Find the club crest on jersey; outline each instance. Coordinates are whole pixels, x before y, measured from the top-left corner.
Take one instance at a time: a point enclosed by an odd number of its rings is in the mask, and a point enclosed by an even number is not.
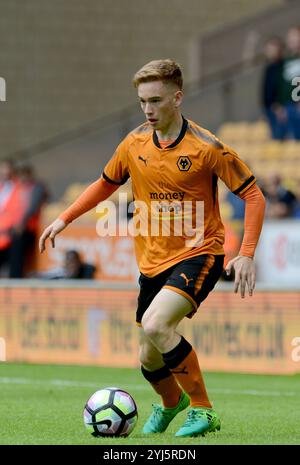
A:
[[[177,161],[177,165],[180,171],[188,171],[192,165],[192,163],[188,156],[180,156]]]

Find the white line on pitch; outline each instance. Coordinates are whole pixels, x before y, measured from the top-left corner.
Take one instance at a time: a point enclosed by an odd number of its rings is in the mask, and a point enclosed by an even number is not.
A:
[[[10,377],[0,377],[0,383],[7,384],[32,385],[54,386],[59,387],[64,387],[79,388],[86,387],[98,389],[102,389],[100,383],[92,382],[86,382],[56,379],[42,380],[26,378]],[[290,397],[298,396],[298,392],[282,391],[276,391],[256,390],[246,389],[216,388],[211,387],[208,391],[215,393],[227,395],[239,394],[244,395],[270,397],[270,396],[277,397],[285,396]],[[150,389],[147,385],[122,383],[122,388],[134,391],[146,391]]]

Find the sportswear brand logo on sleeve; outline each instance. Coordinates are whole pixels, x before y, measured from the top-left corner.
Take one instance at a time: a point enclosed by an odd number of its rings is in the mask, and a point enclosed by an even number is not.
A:
[[[139,156],[138,159],[144,162],[145,166],[147,166],[147,162],[148,160],[146,157],[146,159],[141,156]]]
[[[188,171],[190,168],[192,164],[192,163],[188,156],[181,156],[178,158],[177,165],[180,171]]]

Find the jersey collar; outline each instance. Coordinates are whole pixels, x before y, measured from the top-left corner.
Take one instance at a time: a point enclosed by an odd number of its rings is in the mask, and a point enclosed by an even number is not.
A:
[[[176,140],[166,147],[167,148],[172,148],[179,144],[179,143],[184,137],[188,126],[188,122],[182,115],[183,122],[181,130]],[[156,146],[161,149],[162,148],[160,145],[156,131],[153,131],[153,141]]]

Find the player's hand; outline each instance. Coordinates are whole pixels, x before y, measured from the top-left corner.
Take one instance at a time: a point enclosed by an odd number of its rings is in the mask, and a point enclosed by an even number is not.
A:
[[[243,298],[245,297],[246,283],[247,283],[249,294],[249,296],[252,296],[254,290],[256,277],[255,274],[255,267],[253,259],[249,257],[243,256],[238,256],[229,261],[225,269],[228,276],[231,272],[233,268],[235,272],[234,292],[237,293],[240,286],[241,297]]]
[[[55,246],[55,236],[64,229],[65,229],[67,225],[64,221],[60,219],[56,219],[55,221],[44,230],[39,240],[39,249],[41,254],[46,248],[46,246],[45,246],[47,238],[50,238],[52,245],[53,249]]]

